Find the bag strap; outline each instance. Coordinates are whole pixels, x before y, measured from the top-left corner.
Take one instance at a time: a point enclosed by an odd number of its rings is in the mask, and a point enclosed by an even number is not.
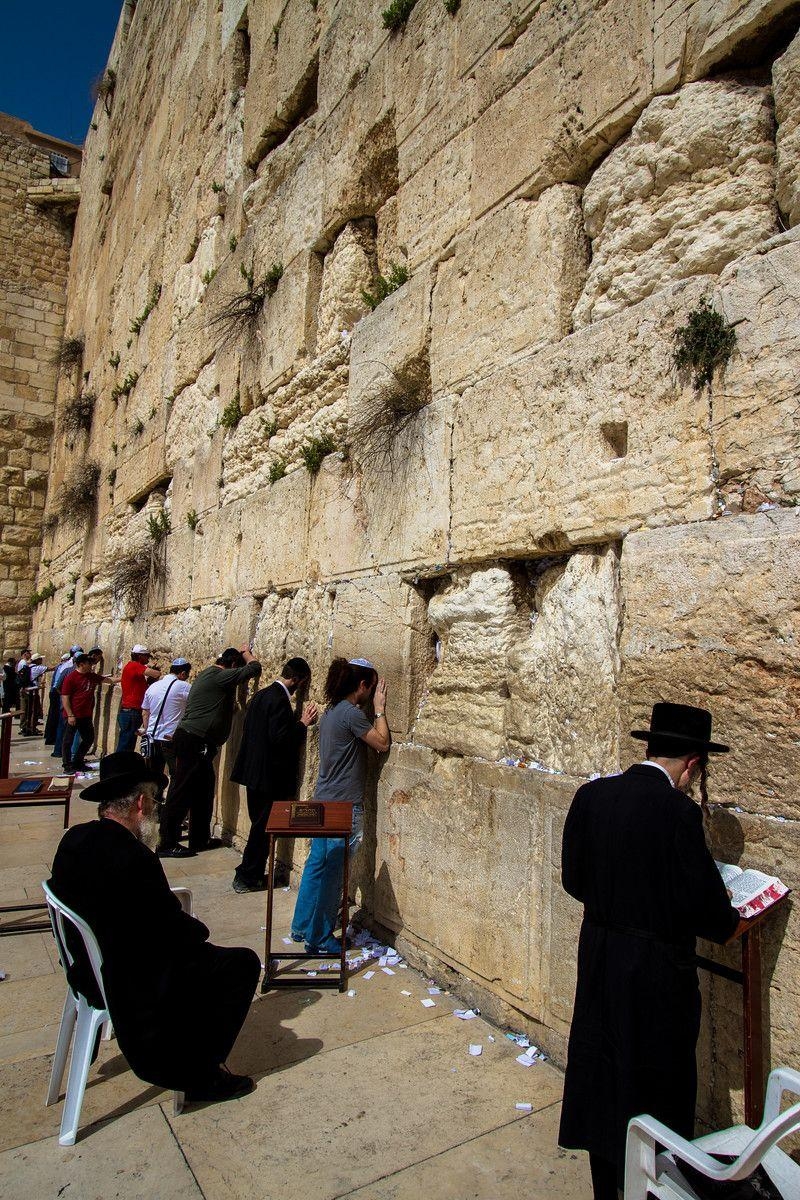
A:
[[[165,693],[158,711],[153,729],[153,733],[150,736],[155,740],[157,730],[166,701],[170,691],[175,682],[177,682],[177,677],[173,677]]]

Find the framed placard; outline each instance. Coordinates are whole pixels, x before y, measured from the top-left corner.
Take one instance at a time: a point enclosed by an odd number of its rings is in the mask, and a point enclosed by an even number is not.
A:
[[[323,805],[319,803],[310,803],[292,802],[290,807],[289,826],[301,828],[317,826],[323,824]]]

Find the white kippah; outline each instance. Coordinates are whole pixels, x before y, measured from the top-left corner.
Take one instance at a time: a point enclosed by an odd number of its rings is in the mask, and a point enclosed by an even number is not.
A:
[[[351,665],[355,665],[364,668],[375,670],[374,664],[370,661],[362,657],[359,657],[348,660]]]

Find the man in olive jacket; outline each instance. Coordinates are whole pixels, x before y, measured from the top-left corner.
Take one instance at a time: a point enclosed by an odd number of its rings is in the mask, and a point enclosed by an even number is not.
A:
[[[623,1186],[625,1138],[629,1119],[648,1112],[687,1138],[693,1137],[696,1093],[695,1048],[699,1031],[701,1003],[695,959],[696,936],[723,943],[735,932],[739,919],[705,842],[700,807],[685,793],[711,753],[727,751],[728,747],[711,741],[711,714],[701,708],[664,703],[654,705],[650,731],[635,731],[632,736],[647,740],[648,758],[622,774],[586,783],[575,795],[565,824],[562,853],[563,888],[585,906],[578,951],[578,978],[569,1045],[559,1142],[565,1148],[589,1150],[595,1200],[617,1200],[617,1188]]]
[[[184,714],[172,738],[176,763],[161,817],[161,843],[157,853],[162,857],[188,857],[217,845],[210,838],[215,786],[214,758],[230,734],[238,684],[261,675],[261,665],[245,645],[241,649],[227,648],[214,664],[201,671],[191,687]],[[189,849],[179,844],[182,822],[189,813]]]
[[[154,799],[165,782],[135,751],[105,755],[100,764],[100,781],[84,789],[82,799],[98,802],[99,819],[72,827],[64,834],[55,856],[50,884],[57,897],[86,921],[96,936],[103,960],[102,975],[111,1018],[121,1050],[133,1071],[146,1082],[185,1092],[187,1100],[225,1100],[254,1089],[251,1077],[231,1075],[223,1066],[246,1017],[260,973],[259,957],[249,948],[212,946],[207,927],[182,909],[153,850],[158,834]],[[66,939],[76,960],[68,972],[70,984],[96,1006],[103,1005],[81,943],[74,932]]]

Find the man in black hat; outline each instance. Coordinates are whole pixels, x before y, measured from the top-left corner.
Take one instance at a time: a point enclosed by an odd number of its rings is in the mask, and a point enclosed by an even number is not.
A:
[[[128,751],[107,755],[100,762],[100,780],[83,790],[82,799],[97,800],[99,820],[75,826],[64,834],[54,860],[50,884],[57,897],[86,920],[96,937],[103,957],[103,976],[111,1017],[121,1049],[133,1071],[144,1080],[161,1087],[185,1092],[187,1101],[227,1100],[254,1090],[251,1077],[231,1075],[223,1066],[244,1022],[260,975],[260,958],[249,948],[217,947],[208,942],[209,930],[198,920],[185,913],[170,887],[154,848],[158,840],[155,796],[167,781],[148,767],[141,755]],[[78,946],[69,982],[93,1003],[99,1004],[91,971]]]
[[[617,1189],[623,1186],[625,1138],[629,1119],[646,1112],[689,1139],[693,1136],[696,1093],[695,1048],[699,1030],[701,1004],[695,958],[696,936],[723,943],[733,935],[739,921],[705,841],[700,807],[687,795],[695,778],[704,775],[708,754],[726,752],[728,747],[711,741],[711,714],[702,708],[663,703],[654,705],[650,731],[633,731],[632,736],[647,741],[647,759],[622,774],[586,783],[576,792],[565,824],[562,853],[563,888],[585,905],[578,952],[578,973],[559,1138],[562,1147],[589,1150],[595,1200],[617,1200]]]

